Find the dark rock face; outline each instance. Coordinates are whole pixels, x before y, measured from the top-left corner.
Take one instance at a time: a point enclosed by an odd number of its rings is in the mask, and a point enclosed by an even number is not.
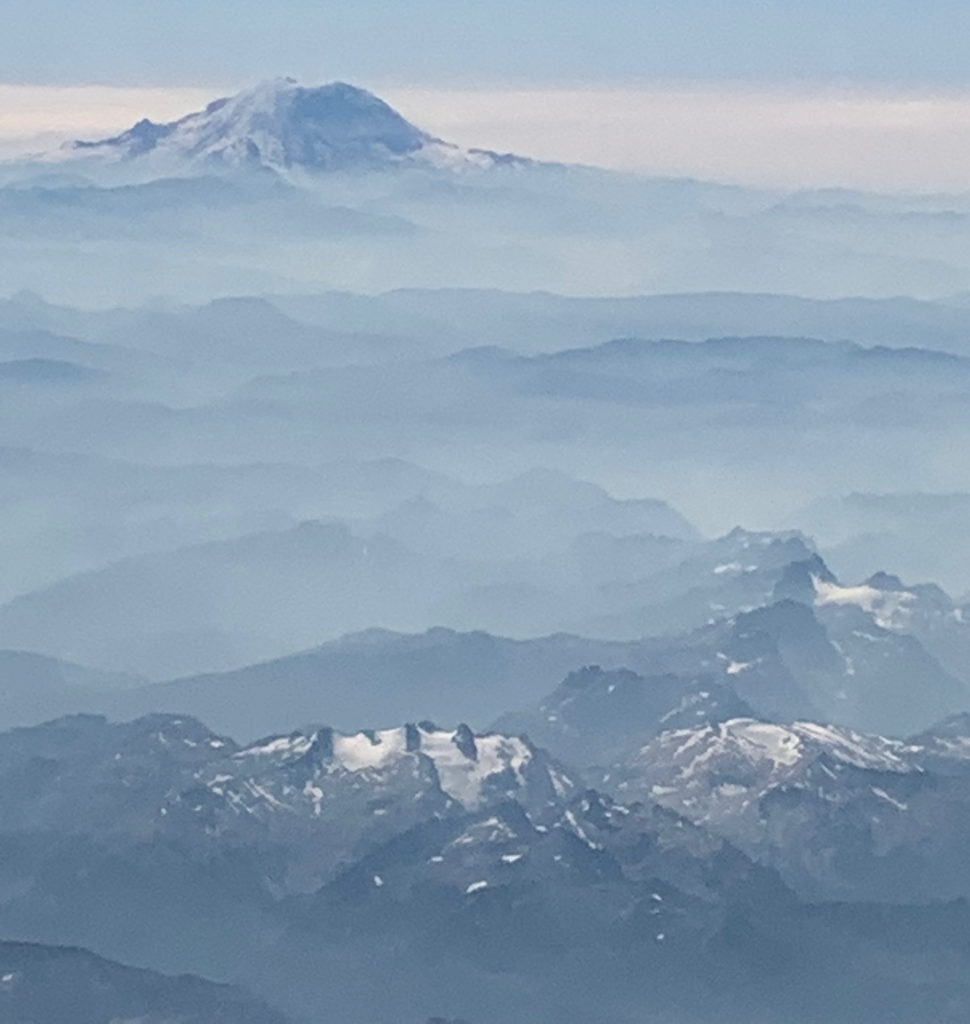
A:
[[[568,763],[583,765],[605,764],[636,749],[650,738],[667,729],[697,725],[753,714],[750,708],[732,689],[710,675],[691,680],[670,673],[645,677],[624,669],[604,670],[597,666],[588,666],[569,675],[557,689],[534,708],[504,716],[496,722],[498,728],[527,733],[539,745],[554,750]]]

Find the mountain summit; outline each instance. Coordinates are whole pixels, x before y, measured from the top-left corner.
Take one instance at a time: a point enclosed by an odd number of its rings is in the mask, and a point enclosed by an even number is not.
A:
[[[60,159],[86,158],[113,163],[138,162],[164,173],[248,167],[284,171],[298,169],[321,171],[375,169],[412,164],[460,169],[486,167],[509,159],[481,150],[464,150],[418,129],[378,97],[365,90],[340,82],[308,88],[289,78],[277,78],[232,96],[213,101],[203,110],[164,125],[144,119],[117,136],[97,141],[77,141],[67,144],[58,155]]]

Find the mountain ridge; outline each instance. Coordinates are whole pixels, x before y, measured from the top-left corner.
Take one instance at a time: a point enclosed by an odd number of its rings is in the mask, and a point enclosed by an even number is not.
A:
[[[241,988],[211,982],[194,975],[167,975],[143,968],[127,966],[80,947],[0,940],[0,1011],[6,1024],[101,1024],[108,1019],[113,1022],[138,1020],[138,1024],[288,1024],[285,1017]]]
[[[644,1008],[682,1024],[729,1019],[776,1023],[796,1000],[803,1021],[845,1024],[861,1019],[926,1024],[962,1020],[969,1004],[965,843],[970,825],[970,773],[964,748],[935,747],[923,772],[916,746],[802,723],[794,729],[746,720],[727,727],[743,739],[732,770],[758,774],[765,760],[795,771],[793,788],[776,787],[762,799],[774,845],[747,850],[699,816],[685,789],[680,809],[595,789],[524,741],[491,773],[487,737],[421,723],[372,734],[345,735],[313,726],[243,747],[187,717],[156,715],[119,725],[88,715],[0,734],[0,773],[10,797],[0,828],[5,899],[3,925],[43,941],[89,946],[169,972],[190,968],[226,980],[243,977],[256,993],[305,1020],[365,1022],[424,1018],[441,1011],[491,1022],[511,1019],[642,1021]],[[808,903],[797,887],[805,800],[839,854],[828,860],[856,881],[848,899],[867,895],[851,870],[868,859],[877,867],[884,838],[900,853],[918,852],[925,882],[911,892],[923,905]],[[449,804],[436,763],[449,770],[478,764],[494,782],[477,798]],[[876,844],[853,820],[859,804],[885,809]],[[792,735],[822,751],[801,781]],[[960,716],[929,731],[947,740],[968,739]],[[919,846],[926,812],[939,819],[932,851]],[[674,753],[710,729],[672,735]],[[941,956],[918,971],[928,935]],[[821,898],[841,895],[838,882],[823,875]],[[878,918],[892,937],[856,928]],[[154,926],[132,930],[133,907]],[[908,811],[901,785],[921,794]],[[712,761],[715,786],[731,782]],[[941,878],[958,889],[940,893]]]

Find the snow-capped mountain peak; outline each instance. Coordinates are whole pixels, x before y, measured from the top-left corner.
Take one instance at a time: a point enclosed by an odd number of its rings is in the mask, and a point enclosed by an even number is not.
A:
[[[400,769],[402,765],[432,762],[441,792],[465,809],[477,808],[483,801],[488,790],[499,784],[515,789],[525,786],[527,771],[538,753],[522,738],[494,733],[476,736],[465,724],[454,730],[442,730],[427,722],[347,735],[328,729],[274,738],[240,751],[233,758],[245,768],[244,774],[275,776],[282,765],[298,766],[310,781],[357,774],[374,780]],[[299,794],[313,796],[314,788],[304,785]]]
[[[674,730],[664,733],[641,751],[638,760],[645,765],[664,765],[671,777],[688,786],[695,785],[701,774],[723,771],[726,764],[773,785],[803,772],[806,766],[823,757],[833,764],[874,771],[903,772],[914,770],[906,758],[907,746],[902,741],[860,734],[848,729],[802,721],[788,726],[749,719],[734,719],[698,728]]]
[[[696,821],[714,824],[737,842],[747,834],[757,838],[765,827],[761,809],[768,794],[779,792],[805,792],[824,800],[839,800],[860,790],[870,794],[873,785],[880,794],[907,783],[903,779],[923,773],[918,759],[919,749],[900,740],[858,733],[848,729],[805,721],[785,725],[740,717],[699,727],[664,731],[625,764],[613,766],[605,782],[618,798],[654,801]]]
[[[901,588],[878,588],[870,581],[854,586],[845,586],[813,576],[816,594],[815,605],[822,607],[828,605],[854,605],[869,613],[880,628],[892,630],[903,630],[909,626],[912,616],[912,607],[917,595]]]
[[[270,79],[232,96],[214,100],[203,109],[164,125],[145,119],[115,137],[94,141],[78,141],[67,144],[50,157],[61,161],[81,159],[90,163],[131,164],[154,174],[181,174],[240,168],[268,168],[278,172],[305,171],[370,170],[409,165],[471,169],[487,167],[504,159],[486,151],[460,149],[419,129],[371,92],[340,81],[310,88],[290,78]]]

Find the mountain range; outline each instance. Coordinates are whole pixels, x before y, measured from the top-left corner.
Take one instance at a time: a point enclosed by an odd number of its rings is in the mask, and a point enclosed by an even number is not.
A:
[[[797,1000],[800,1020],[957,1021],[966,1013],[968,885],[961,858],[970,828],[970,786],[965,715],[904,743],[806,723],[785,727],[744,718],[665,731],[590,787],[597,770],[559,763],[523,738],[425,723],[351,735],[317,725],[243,746],[187,717],[156,715],[120,725],[87,715],[2,734],[0,768],[7,804],[3,822],[4,929],[38,941],[90,945],[103,955],[132,957],[169,972],[193,968],[227,981],[242,978],[259,993],[306,1020],[398,1020],[445,1013],[499,1021],[510,1013],[554,1020],[566,1013],[630,1022],[649,1011],[677,1021],[774,1020]]]
[[[96,1007],[134,1007],[147,1018],[278,1019],[270,1005],[307,1024],[435,1019],[595,1019],[627,1024],[649,1015],[688,1024],[728,1020],[803,1021],[957,1022],[970,1009],[970,880],[964,854],[970,835],[970,724],[964,611],[934,585],[910,586],[885,573],[845,586],[800,535],[735,532],[716,541],[680,540],[677,558],[634,592],[655,595],[655,617],[681,626],[623,641],[564,635],[515,640],[438,628],[412,636],[372,630],[266,664],[158,685],[22,652],[3,653],[4,705],[30,723],[59,710],[85,712],[1,733],[0,932],[15,963],[0,982],[0,996],[27,1022],[60,1010],[65,982],[98,993]],[[214,981],[170,978],[190,972]]]
[[[717,541],[663,544],[661,565],[651,553],[652,576],[628,558],[627,604],[640,608],[624,637],[565,633],[516,639],[436,627],[416,636],[372,629],[298,653],[244,667],[147,685],[137,677],[86,672],[49,657],[14,651],[6,653],[5,712],[7,724],[31,724],[68,711],[96,711],[123,718],[155,711],[192,713],[238,735],[254,737],[297,720],[326,720],[342,727],[424,715],[485,726],[517,705],[522,709],[499,721],[503,728],[527,732],[562,757],[568,754],[575,728],[582,727],[581,747],[594,761],[609,752],[596,740],[597,694],[616,680],[586,673],[550,692],[568,671],[584,665],[633,670],[652,678],[649,686],[636,676],[614,697],[628,709],[625,728],[636,738],[660,729],[657,700],[691,702],[701,693],[742,715],[752,712],[787,722],[804,716],[869,731],[905,736],[967,706],[969,634],[965,610],[936,586],[907,586],[887,573],[855,586],[843,586],[799,535],[750,534],[739,530]],[[281,535],[224,545],[225,559],[207,558],[192,569],[193,605],[185,596],[189,583],[169,575],[169,586],[188,627],[204,604],[233,589],[236,575],[261,573],[261,592],[288,611],[287,596],[302,578],[310,630],[327,607],[338,608],[350,593],[367,600],[361,577],[388,602],[397,588],[415,604],[420,581],[413,556],[403,559],[395,546],[356,542],[344,532],[315,527]],[[93,575],[83,598],[85,578],[8,607],[2,623],[7,642],[33,637],[36,646],[52,649],[50,626],[61,606],[69,612],[54,634],[65,647],[88,640],[87,653],[109,652],[108,639],[121,636],[128,652],[139,635],[146,653],[166,639],[146,629],[157,625],[163,576],[146,576],[150,561],[121,575]],[[112,580],[153,581],[140,611],[131,588],[120,589],[115,604],[106,600]],[[594,546],[590,565],[603,568],[603,545]],[[605,741],[612,744],[624,735],[610,722]],[[185,627],[181,643],[205,640]]]
[[[967,359],[952,354],[786,338],[720,339],[702,343],[625,339],[530,357],[488,347],[433,359],[398,359],[359,365],[299,365],[316,337],[257,303],[251,326],[262,350],[246,369],[245,303],[229,313],[117,319],[112,342],[77,340],[71,362],[115,366],[96,378],[0,380],[5,465],[11,482],[3,497],[9,544],[0,629],[3,645],[159,679],[244,666],[373,626],[414,633],[437,625],[523,637],[559,632],[621,640],[697,626],[720,616],[716,565],[748,564],[724,541],[724,558],[698,565],[691,595],[674,578],[700,533],[726,536],[733,523],[776,515],[799,528],[798,505],[842,545],[868,536],[864,516],[839,533],[810,502],[839,503],[825,493],[834,478],[892,495],[900,459],[914,467],[906,486],[937,496],[966,482],[958,443],[966,426]],[[938,528],[912,532],[909,565],[945,565],[957,599],[965,587],[959,493],[951,493],[952,513],[937,515]],[[865,579],[893,563],[855,556],[852,576],[823,548],[827,563],[845,580]],[[16,360],[54,357],[49,336],[18,333]],[[752,590],[738,608],[761,605],[770,591],[756,574],[734,572],[730,586]],[[884,553],[917,515],[910,511],[891,534],[876,520]],[[83,615],[110,626],[107,644]],[[83,614],[63,603],[83,594]],[[470,448],[488,455],[479,463],[466,460]],[[156,329],[142,347],[131,338]],[[268,609],[259,592],[278,594]]]

